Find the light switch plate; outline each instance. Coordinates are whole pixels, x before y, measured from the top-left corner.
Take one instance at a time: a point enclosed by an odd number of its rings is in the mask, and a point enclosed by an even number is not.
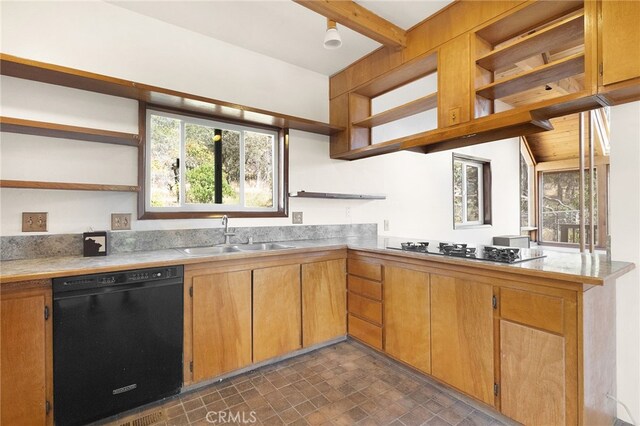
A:
[[[292,212],[292,223],[295,224],[302,224],[303,222],[303,212]]]
[[[115,213],[111,215],[111,230],[131,230],[131,213]]]
[[[47,220],[48,212],[22,212],[22,232],[47,232]]]

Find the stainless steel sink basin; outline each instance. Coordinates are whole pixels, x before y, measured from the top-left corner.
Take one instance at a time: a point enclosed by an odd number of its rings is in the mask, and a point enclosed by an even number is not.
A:
[[[237,247],[233,246],[212,246],[208,247],[194,247],[192,248],[178,249],[188,255],[194,255],[192,256],[201,255],[216,255],[221,254],[238,252],[240,251]]]
[[[278,250],[285,249],[294,248],[294,246],[285,245],[277,243],[258,243],[256,244],[246,244],[235,246],[241,251],[263,251]]]

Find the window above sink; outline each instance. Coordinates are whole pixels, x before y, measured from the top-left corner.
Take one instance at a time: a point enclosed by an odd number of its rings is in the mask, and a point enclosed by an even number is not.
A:
[[[139,203],[141,219],[184,218],[198,218],[213,217],[225,214],[232,217],[255,217],[286,216],[286,185],[287,131],[283,129],[251,126],[241,123],[233,123],[156,108],[149,107],[146,111],[146,132],[144,140],[144,169],[140,177],[142,190]]]

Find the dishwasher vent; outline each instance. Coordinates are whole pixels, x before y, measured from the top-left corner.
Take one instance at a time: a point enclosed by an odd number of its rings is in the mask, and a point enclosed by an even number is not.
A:
[[[147,414],[139,418],[122,423],[118,426],[149,426],[159,422],[166,421],[163,411],[158,411],[153,413]]]

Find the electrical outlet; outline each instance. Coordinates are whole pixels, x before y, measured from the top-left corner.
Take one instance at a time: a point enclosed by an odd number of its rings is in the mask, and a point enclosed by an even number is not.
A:
[[[47,220],[48,212],[22,212],[22,232],[47,232]]]
[[[345,214],[346,218],[350,218],[351,216],[351,209],[350,207],[346,207],[345,212]]]
[[[460,121],[460,117],[461,111],[460,107],[456,107],[458,108],[451,108],[449,111],[449,115],[448,124],[451,125],[458,124]]]
[[[121,214],[115,214],[115,213],[111,215],[111,230],[131,230],[131,213],[124,214],[120,213]]]
[[[383,227],[384,231],[389,231],[389,220],[387,219],[386,218],[383,222]]]
[[[295,224],[302,224],[303,222],[303,212],[292,212],[292,223]]]

